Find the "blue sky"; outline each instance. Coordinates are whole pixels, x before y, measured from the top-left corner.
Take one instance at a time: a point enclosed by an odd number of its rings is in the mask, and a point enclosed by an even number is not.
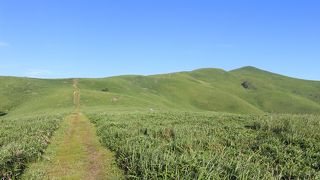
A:
[[[67,0],[0,0],[0,75],[26,76],[51,78],[58,77],[102,77],[125,74],[154,74],[195,69],[205,67],[214,67],[229,70],[249,65],[290,76],[307,79],[320,80],[320,2],[307,0],[192,0]]]

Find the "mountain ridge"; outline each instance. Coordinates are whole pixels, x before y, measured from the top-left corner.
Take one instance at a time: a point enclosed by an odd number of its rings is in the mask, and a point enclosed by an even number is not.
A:
[[[253,66],[244,66],[242,67],[230,70],[227,70],[220,68],[209,67],[205,68],[199,68],[191,70],[182,71],[178,71],[163,73],[150,74],[146,75],[136,74],[128,74],[116,75],[101,77],[73,77],[53,78],[43,78],[39,77],[19,76],[14,76],[0,75],[0,77],[5,78],[21,78],[34,79],[53,80],[59,80],[78,79],[99,79],[116,77],[129,76],[153,76],[171,74],[181,73],[192,72],[200,71],[205,70],[216,70],[226,72],[234,72],[244,70],[253,70],[271,74],[276,75],[282,76],[294,79],[308,81],[320,82],[320,80],[308,79],[301,78],[285,75],[278,73],[276,73],[258,68]]]

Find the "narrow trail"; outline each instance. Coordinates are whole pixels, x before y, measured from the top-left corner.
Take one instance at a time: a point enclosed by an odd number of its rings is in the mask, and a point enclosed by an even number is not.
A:
[[[75,107],[75,112],[66,117],[60,128],[57,132],[48,148],[42,161],[32,164],[23,177],[25,179],[84,179],[88,180],[103,179],[123,179],[121,171],[116,167],[114,154],[100,145],[98,138],[96,135],[96,129],[89,121],[84,114],[80,113],[80,90],[77,85],[77,80],[73,80],[73,99]]]

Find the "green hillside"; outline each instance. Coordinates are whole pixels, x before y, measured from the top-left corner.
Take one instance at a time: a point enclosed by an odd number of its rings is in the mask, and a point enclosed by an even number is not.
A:
[[[246,114],[257,114],[265,112],[282,113],[320,113],[320,82],[296,79],[268,72],[252,67],[245,67],[228,72],[220,69],[201,69],[189,72],[183,72],[167,74],[147,76],[129,75],[105,78],[87,79],[80,79],[78,84],[81,91],[81,100],[83,109],[89,111],[95,110],[114,111],[112,110],[135,111],[165,111],[169,110],[196,111],[211,111],[226,112]],[[53,108],[57,111],[61,111],[70,110],[73,106],[71,97],[69,95],[72,91],[71,87],[72,79],[63,79],[55,80],[8,77],[0,77],[0,111],[5,113],[16,112],[22,113],[48,111]]]
[[[319,132],[319,118],[320,110],[320,82],[296,79],[268,72],[252,67],[246,67],[231,71],[226,71],[219,69],[200,69],[189,72],[182,72],[167,74],[146,76],[130,75],[105,78],[49,79],[20,78],[16,77],[0,77],[0,179],[52,179],[66,177],[65,171],[71,176],[76,175],[80,177],[98,177],[97,172],[112,173],[108,167],[115,167],[120,174],[129,179],[172,179],[179,177],[186,179],[313,179],[319,178]],[[89,120],[94,124],[95,128],[90,126]],[[102,153],[109,154],[105,157]],[[72,169],[67,167],[77,167]]]
[[[316,113],[320,112],[320,82],[301,80],[275,74],[251,67],[246,67],[228,72],[220,69],[201,69],[193,71],[159,75],[147,76],[121,76],[108,78],[94,79],[82,79],[78,82],[80,87],[84,92],[82,94],[83,106],[88,107],[98,106],[107,109],[116,109],[120,108],[127,109],[141,109],[166,110],[170,109],[200,111],[219,111],[237,113],[259,113],[263,112],[286,113]],[[244,82],[250,85],[246,88],[242,86]]]
[[[39,79],[29,78],[7,77],[0,77],[0,111],[3,112],[8,113],[8,115],[38,113],[47,112],[45,113],[51,112],[68,111],[72,110],[73,105],[72,102],[72,97],[69,96],[72,92],[72,80],[68,79],[54,80]]]
[[[252,83],[256,88],[253,90],[245,94],[239,95],[244,98],[249,102],[259,108],[267,112],[295,113],[302,113],[319,112],[320,96],[320,85],[319,81],[309,81],[297,79],[292,78],[272,73],[265,71],[252,67],[247,67],[232,71],[231,72],[232,74],[238,77],[243,81],[246,80]]]

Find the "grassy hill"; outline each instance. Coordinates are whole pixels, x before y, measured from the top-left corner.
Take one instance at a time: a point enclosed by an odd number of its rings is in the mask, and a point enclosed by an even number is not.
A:
[[[37,113],[46,112],[46,113],[51,112],[53,113],[59,111],[71,111],[73,106],[72,101],[72,96],[69,95],[72,94],[72,81],[69,79],[53,80],[39,79],[29,78],[7,77],[0,77],[0,112],[8,113],[8,115]]]
[[[145,179],[164,178],[170,179],[180,177],[187,179],[236,179],[315,179],[319,178],[319,132],[319,116],[320,110],[320,82],[296,79],[268,72],[251,67],[245,67],[231,71],[226,71],[219,69],[199,69],[194,71],[148,76],[129,75],[105,78],[85,79],[43,79],[8,77],[0,77],[0,158],[0,178],[11,179],[20,178],[23,171],[42,157],[51,141],[51,137],[58,128],[57,137],[69,137],[69,133],[61,132],[75,132],[67,128],[66,123],[72,125],[73,129],[78,127],[76,121],[80,115],[87,114],[91,122],[95,124],[101,144],[116,154],[115,161],[128,177]],[[37,167],[26,172],[27,176],[35,177],[47,175],[47,169],[52,169],[52,164],[42,171]],[[70,141],[62,138],[57,143],[68,152],[74,152],[74,147],[68,147],[63,144]],[[74,102],[79,102],[77,97],[81,97],[81,112],[75,111]],[[71,141],[75,143],[75,149],[87,149],[81,141]],[[75,134],[82,132],[87,138],[87,131],[77,130]],[[85,159],[77,153],[75,158]],[[51,148],[58,149],[53,142]],[[71,111],[74,118],[68,118]],[[89,121],[82,128],[87,129]],[[79,140],[81,136],[73,136]],[[87,160],[90,155],[96,153],[88,153]],[[94,158],[91,164],[96,164]],[[70,159],[67,164],[74,162]],[[291,115],[309,113],[305,115]],[[54,153],[53,157],[60,153]],[[87,170],[87,166],[82,167]]]
[[[135,111],[164,111],[168,110],[197,111],[215,111],[248,114],[257,114],[265,112],[282,113],[320,113],[320,82],[296,79],[268,72],[252,67],[245,67],[228,72],[220,69],[201,69],[189,72],[183,72],[167,74],[147,76],[129,75],[105,78],[87,79],[79,79],[79,88],[81,89],[82,105],[83,109],[89,111],[97,110],[111,111],[116,110]],[[8,77],[0,77],[0,111],[11,114],[11,112],[22,113],[49,111],[55,110],[60,111],[70,110],[73,106],[70,94],[72,91],[72,79],[61,79],[55,80]]]
[[[256,68],[252,67],[246,67],[237,70],[231,71],[232,74],[238,77],[243,81],[246,80],[252,83],[256,88],[248,93],[240,95],[244,98],[249,102],[259,108],[267,112],[295,113],[302,113],[319,112],[320,96],[320,83],[317,81],[309,81],[297,79],[292,78],[268,72],[260,70]]]

